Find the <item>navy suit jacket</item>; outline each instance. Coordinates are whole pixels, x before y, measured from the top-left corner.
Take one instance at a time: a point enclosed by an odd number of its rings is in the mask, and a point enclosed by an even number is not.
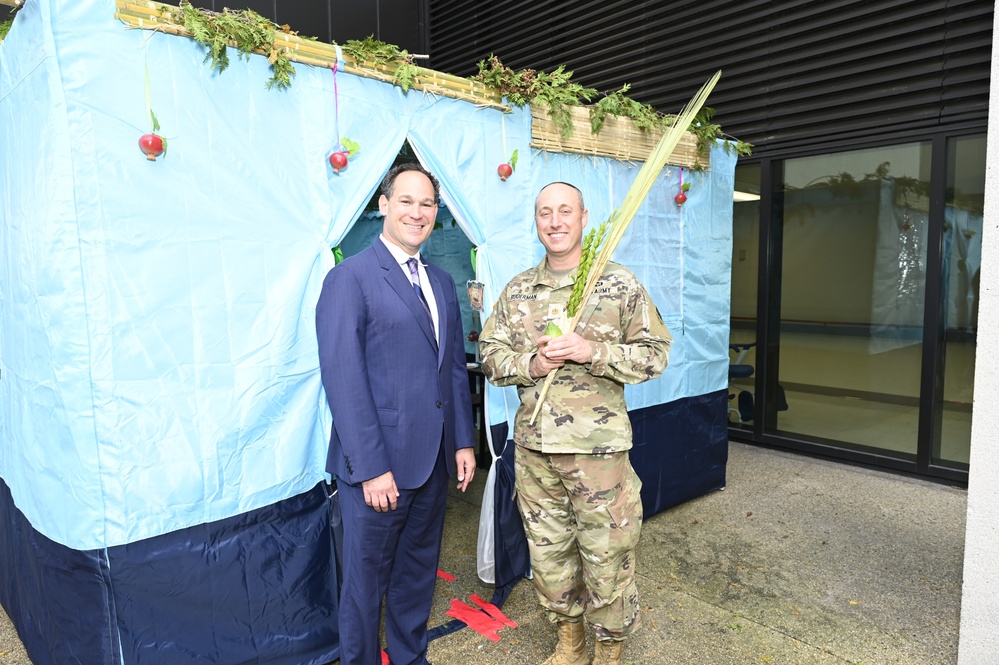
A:
[[[417,489],[429,478],[442,444],[449,474],[455,474],[455,449],[474,446],[470,395],[464,348],[464,337],[454,281],[445,270],[423,261],[437,302],[440,342],[437,346],[427,315],[408,278],[379,238],[369,248],[337,265],[325,278],[316,313],[318,343],[322,379],[334,420],[327,459],[327,471],[345,483],[356,484],[392,470],[397,488]]]

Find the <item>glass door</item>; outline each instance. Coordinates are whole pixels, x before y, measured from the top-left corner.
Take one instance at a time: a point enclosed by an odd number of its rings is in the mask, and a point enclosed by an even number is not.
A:
[[[787,408],[779,411],[775,430],[818,441],[834,441],[839,446],[915,459],[919,424],[919,399],[922,353],[931,145],[930,141],[787,160],[784,170],[783,193],[779,392],[783,394]]]
[[[730,426],[749,431],[753,428],[755,401],[756,350],[757,336],[757,294],[760,265],[759,261],[761,164],[740,164],[736,166],[733,217],[733,244],[730,319],[729,420]]]
[[[981,135],[949,139],[947,147],[947,184],[944,215],[942,257],[944,332],[942,351],[942,394],[934,405],[940,424],[933,441],[932,464],[967,470],[970,452],[971,412],[973,396],[976,349],[979,287],[982,243],[986,137]]]
[[[985,134],[978,134],[827,154],[738,165],[733,220],[729,401],[729,427],[734,438],[797,448],[960,480],[968,467],[977,329],[978,271],[981,261],[985,168]]]

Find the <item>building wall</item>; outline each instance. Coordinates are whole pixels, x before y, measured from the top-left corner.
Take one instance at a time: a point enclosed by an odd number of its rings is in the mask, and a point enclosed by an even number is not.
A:
[[[429,0],[431,68],[465,76],[477,73],[476,63],[494,53],[509,67],[550,71],[562,64],[574,72],[574,80],[605,93],[630,83],[629,95],[664,112],[676,112],[704,80],[720,68],[724,73],[708,104],[718,110],[715,120],[739,139],[753,143],[758,156],[828,144],[841,150],[847,141],[885,141],[885,136],[981,124],[988,104],[988,69],[993,3],[986,0],[825,0],[821,2],[739,2],[708,0],[699,3],[653,0],[595,2],[496,0],[486,3],[457,0]]]
[[[971,450],[959,656],[958,665],[990,665],[996,662],[999,619],[999,492],[994,491],[999,474],[999,393],[999,54],[994,48],[992,54],[985,201],[985,229],[983,247],[975,389],[976,398],[972,421]],[[993,36],[999,32],[999,23],[994,23]]]

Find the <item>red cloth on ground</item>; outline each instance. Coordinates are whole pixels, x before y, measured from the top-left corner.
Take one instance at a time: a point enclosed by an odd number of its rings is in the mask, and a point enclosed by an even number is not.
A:
[[[471,601],[477,605],[492,618],[501,622],[505,625],[512,628],[516,628],[518,624],[510,619],[495,605],[483,599],[477,594],[471,594],[469,597]]]
[[[450,608],[446,614],[463,622],[469,627],[492,641],[500,641],[498,631],[504,626],[503,622],[494,619],[485,613],[457,599],[452,599]]]

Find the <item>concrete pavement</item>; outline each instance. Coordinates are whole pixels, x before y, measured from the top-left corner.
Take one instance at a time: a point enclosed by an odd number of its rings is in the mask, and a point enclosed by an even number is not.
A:
[[[646,519],[639,554],[639,587],[644,613],[644,627],[627,644],[623,661],[631,665],[929,665],[957,663],[966,495],[964,489],[733,442],[730,446],[727,488]],[[554,630],[541,613],[529,581],[520,582],[504,605],[503,612],[520,625],[502,630],[496,643],[467,628],[431,642],[429,658],[436,665],[533,665],[542,661],[555,645]],[[475,550],[481,489],[484,472],[467,495],[451,492],[441,569],[457,576],[453,582],[439,581],[430,625],[445,623],[450,600],[476,593],[489,600],[493,588],[478,581],[475,572]],[[30,664],[6,615],[0,614],[0,665]]]
[[[626,644],[624,661],[632,665],[844,665],[943,665],[957,662],[966,490],[793,454],[734,443],[730,445],[727,488],[651,517],[644,525],[638,563],[640,595],[645,612],[643,629]],[[555,644],[554,630],[539,611],[530,582],[520,582],[503,608],[520,627],[502,630],[496,644],[467,629],[431,643],[429,658],[436,665],[532,665],[543,661]],[[455,582],[439,582],[434,617],[442,617],[451,598],[478,593],[488,600],[490,588],[475,581],[474,548],[478,509],[474,497],[452,497],[441,568],[459,577]]]

